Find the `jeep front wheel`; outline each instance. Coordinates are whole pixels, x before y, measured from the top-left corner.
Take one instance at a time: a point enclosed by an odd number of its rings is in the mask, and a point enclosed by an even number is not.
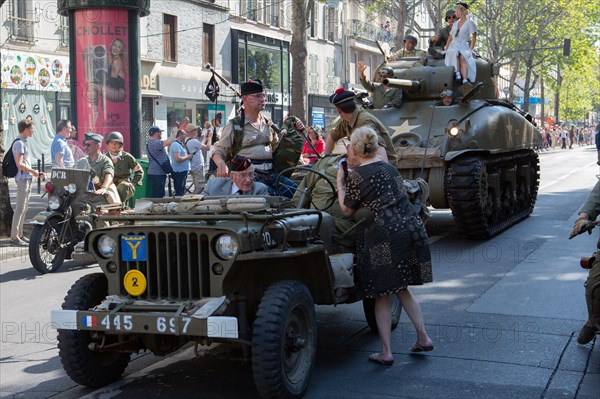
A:
[[[58,340],[59,356],[66,372],[72,380],[79,384],[90,387],[102,387],[119,379],[129,363],[130,353],[92,351],[89,344],[102,343],[102,335],[94,338],[89,331],[69,330],[58,329]],[[68,292],[64,302],[61,308],[72,310],[87,310],[101,303],[106,297],[108,293],[108,281],[103,273],[94,273],[84,276],[76,281]]]
[[[378,330],[375,315],[375,299],[371,298],[364,298],[363,301],[363,308],[366,320],[369,327],[374,333],[378,333]],[[397,295],[391,295],[391,312],[392,310],[391,326],[393,331],[396,328],[399,322],[401,315],[402,309],[402,305]]]
[[[255,384],[261,397],[268,398],[298,398],[302,396],[307,388],[314,364],[316,352],[317,326],[313,299],[308,289],[303,283],[296,281],[281,281],[271,285],[264,294],[253,325],[252,350],[252,366]]]

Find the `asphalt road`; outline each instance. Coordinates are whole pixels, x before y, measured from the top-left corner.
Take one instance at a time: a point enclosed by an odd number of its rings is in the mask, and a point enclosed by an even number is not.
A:
[[[449,211],[436,211],[428,224],[433,257],[434,283],[411,289],[420,301],[435,350],[426,354],[410,354],[409,349],[415,339],[414,330],[405,314],[391,337],[396,364],[389,368],[367,362],[368,355],[379,350],[379,339],[367,327],[360,304],[317,307],[318,337],[317,362],[305,398],[597,398],[600,393],[600,350],[592,343],[581,347],[574,341],[586,317],[583,285],[587,272],[578,267],[579,256],[591,255],[598,233],[567,239],[577,212],[597,179],[596,154],[592,147],[543,153],[540,192],[534,213],[529,218],[493,239],[482,242],[464,240],[454,226]],[[0,397],[53,398],[162,398],[166,397],[239,398],[257,398],[249,363],[222,359],[194,357],[192,347],[170,356],[158,357],[148,354],[135,357],[122,380],[100,390],[92,390],[75,385],[63,371],[56,349],[56,332],[49,324],[51,309],[58,308],[71,284],[80,276],[99,271],[97,267],[67,263],[57,274],[40,276],[33,271],[26,256],[2,258],[0,269],[0,323],[2,327],[0,350]]]

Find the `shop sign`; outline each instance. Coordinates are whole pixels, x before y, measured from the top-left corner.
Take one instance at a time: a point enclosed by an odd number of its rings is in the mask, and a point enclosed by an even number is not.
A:
[[[158,90],[158,85],[157,76],[155,75],[151,75],[143,74],[141,77],[141,84],[140,86],[142,90],[148,90],[152,89],[154,90]]]
[[[164,97],[203,100],[208,101],[203,91],[205,91],[207,82],[203,82],[194,80],[162,76],[160,77],[161,83],[161,92]]]

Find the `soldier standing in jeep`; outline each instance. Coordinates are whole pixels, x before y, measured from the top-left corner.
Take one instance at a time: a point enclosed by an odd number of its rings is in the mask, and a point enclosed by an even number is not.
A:
[[[255,172],[255,179],[269,186],[272,194],[276,194],[275,181],[277,173],[273,168],[273,154],[277,141],[277,137],[272,128],[272,122],[261,113],[265,109],[266,97],[261,80],[250,80],[241,84],[242,108],[240,116],[229,121],[223,130],[221,138],[215,145],[212,158],[217,166],[217,177],[228,177],[228,170],[226,162],[238,154],[249,158],[254,166]],[[278,193],[291,199],[297,185],[287,178],[280,178],[281,184]]]

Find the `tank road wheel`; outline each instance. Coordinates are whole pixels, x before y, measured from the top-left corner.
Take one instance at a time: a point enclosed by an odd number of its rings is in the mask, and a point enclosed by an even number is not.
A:
[[[255,384],[260,396],[266,398],[298,398],[302,396],[307,388],[315,361],[317,332],[316,319],[313,300],[309,290],[303,283],[295,281],[282,281],[273,284],[265,291],[253,325],[252,350],[252,366]]]
[[[374,333],[378,333],[378,328],[376,323],[375,312],[375,299],[371,298],[363,298],[363,308],[366,320],[369,327]],[[392,323],[391,326],[393,331],[396,328],[400,320],[402,309],[402,305],[397,295],[392,295],[391,298]]]
[[[539,160],[537,154],[529,150],[518,153],[502,154],[497,156],[465,157],[453,160],[447,172],[446,185],[446,191],[451,209],[458,228],[463,233],[469,238],[478,239],[485,239],[497,234],[524,219],[533,211],[537,196],[539,181]]]
[[[102,352],[90,350],[89,345],[95,342],[100,343],[103,337],[93,338],[89,331],[67,330],[58,329],[58,345],[60,358],[66,372],[72,380],[79,384],[89,387],[102,387],[119,379],[129,363],[130,353]],[[81,310],[87,310],[101,303],[108,294],[108,281],[103,273],[95,273],[84,276],[77,281],[68,292],[62,305],[62,309]]]
[[[62,228],[59,224],[60,220],[57,218],[50,218],[42,225],[35,225],[32,231],[29,246],[29,255],[31,263],[35,270],[42,274],[56,272],[62,265],[72,246],[73,235],[70,223],[67,221],[64,227],[66,229],[63,241],[59,243],[59,238]]]

